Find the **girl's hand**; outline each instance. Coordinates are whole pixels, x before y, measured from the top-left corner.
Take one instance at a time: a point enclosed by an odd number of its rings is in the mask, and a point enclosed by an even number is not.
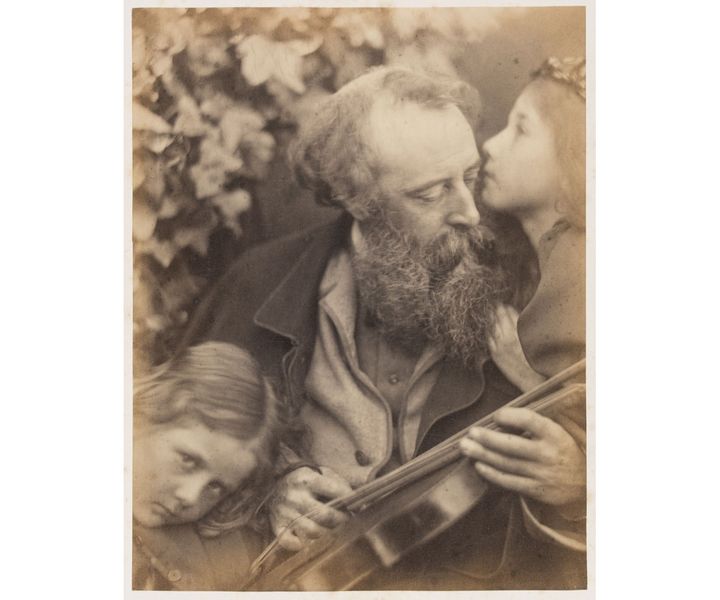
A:
[[[495,317],[495,325],[490,337],[488,345],[493,360],[504,375],[515,385],[524,392],[532,389],[544,381],[545,377],[533,370],[526,358],[519,339],[517,329],[518,313],[513,307],[506,305],[498,305]]]
[[[477,472],[487,480],[501,487],[550,505],[567,506],[585,502],[586,468],[585,455],[571,435],[556,422],[525,408],[508,407],[498,410],[494,418],[496,424],[524,433],[520,435],[492,430],[474,426],[460,443],[460,449],[465,455],[474,460]]]

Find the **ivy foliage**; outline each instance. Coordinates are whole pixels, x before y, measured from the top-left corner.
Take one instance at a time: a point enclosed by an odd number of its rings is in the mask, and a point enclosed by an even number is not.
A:
[[[281,131],[291,131],[315,104],[372,65],[398,63],[433,72],[457,75],[453,62],[458,47],[478,40],[497,27],[496,11],[488,9],[373,9],[291,8],[133,9],[132,32],[133,261],[134,305],[133,322],[136,370],[168,358],[192,311],[214,276],[223,271],[230,257],[213,252],[220,244],[241,252],[253,225],[254,194],[269,172],[272,161],[284,159],[278,149]]]

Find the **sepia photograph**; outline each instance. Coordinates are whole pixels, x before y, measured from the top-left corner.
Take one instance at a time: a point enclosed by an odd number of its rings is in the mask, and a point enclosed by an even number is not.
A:
[[[156,7],[130,3],[125,6],[128,162],[128,260],[132,357],[127,392],[126,547],[131,595],[140,591],[253,592],[430,591],[578,591],[593,596],[594,490],[593,402],[594,24],[593,3],[445,7],[201,6]]]

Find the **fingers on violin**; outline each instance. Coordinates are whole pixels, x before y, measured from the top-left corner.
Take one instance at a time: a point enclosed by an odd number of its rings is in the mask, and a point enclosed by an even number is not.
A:
[[[487,480],[505,489],[525,495],[533,496],[536,494],[538,485],[536,481],[528,477],[515,474],[505,473],[491,466],[481,462],[476,462],[475,467],[478,473]]]
[[[303,544],[299,537],[295,533],[292,529],[287,529],[281,532],[278,538],[278,542],[280,546],[286,550],[293,552],[296,552],[302,549]]]
[[[547,437],[558,434],[558,430],[563,433],[565,433],[560,426],[549,418],[540,415],[532,410],[524,408],[506,407],[497,411],[493,417],[496,423],[504,427],[510,427],[523,430],[528,432],[537,438]]]
[[[509,456],[518,458],[531,459],[536,458],[538,450],[535,442],[514,434],[501,432],[479,427],[472,427],[468,434],[468,438],[479,443],[487,449]]]
[[[290,527],[293,534],[301,540],[308,539],[316,539],[328,533],[329,529],[320,525],[309,517],[301,516],[292,523]]]
[[[309,513],[305,515],[326,528],[333,528],[348,520],[348,516],[342,512],[320,503]]]
[[[521,475],[529,475],[534,465],[525,460],[521,460],[503,455],[488,449],[480,444],[471,440],[466,438],[460,442],[460,447],[464,454],[472,459],[493,467],[499,471]]]
[[[309,482],[309,486],[313,493],[317,496],[333,499],[344,496],[352,492],[352,489],[348,482],[343,479],[330,470],[323,469],[323,475],[319,474]]]

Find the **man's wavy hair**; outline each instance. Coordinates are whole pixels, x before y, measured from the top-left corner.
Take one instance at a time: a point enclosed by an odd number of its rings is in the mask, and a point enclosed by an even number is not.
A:
[[[320,104],[310,117],[302,122],[297,136],[289,148],[289,162],[300,185],[314,192],[316,201],[321,204],[343,208],[360,220],[375,214],[381,193],[377,186],[377,168],[376,159],[364,136],[369,114],[376,100],[381,97],[397,104],[407,102],[430,108],[458,107],[474,130],[479,119],[480,109],[479,93],[471,86],[459,80],[445,76],[431,76],[401,67],[382,66],[374,68],[350,82]]]
[[[171,360],[157,367],[152,373],[134,384],[133,417],[135,431],[150,426],[183,424],[189,420],[201,423],[209,429],[249,443],[253,449],[257,460],[256,468],[238,490],[225,499],[197,523],[198,531],[208,538],[242,525],[251,524],[272,484],[273,467],[278,453],[278,442],[287,424],[283,409],[271,384],[249,352],[231,344],[219,342],[205,342],[187,349]]]

